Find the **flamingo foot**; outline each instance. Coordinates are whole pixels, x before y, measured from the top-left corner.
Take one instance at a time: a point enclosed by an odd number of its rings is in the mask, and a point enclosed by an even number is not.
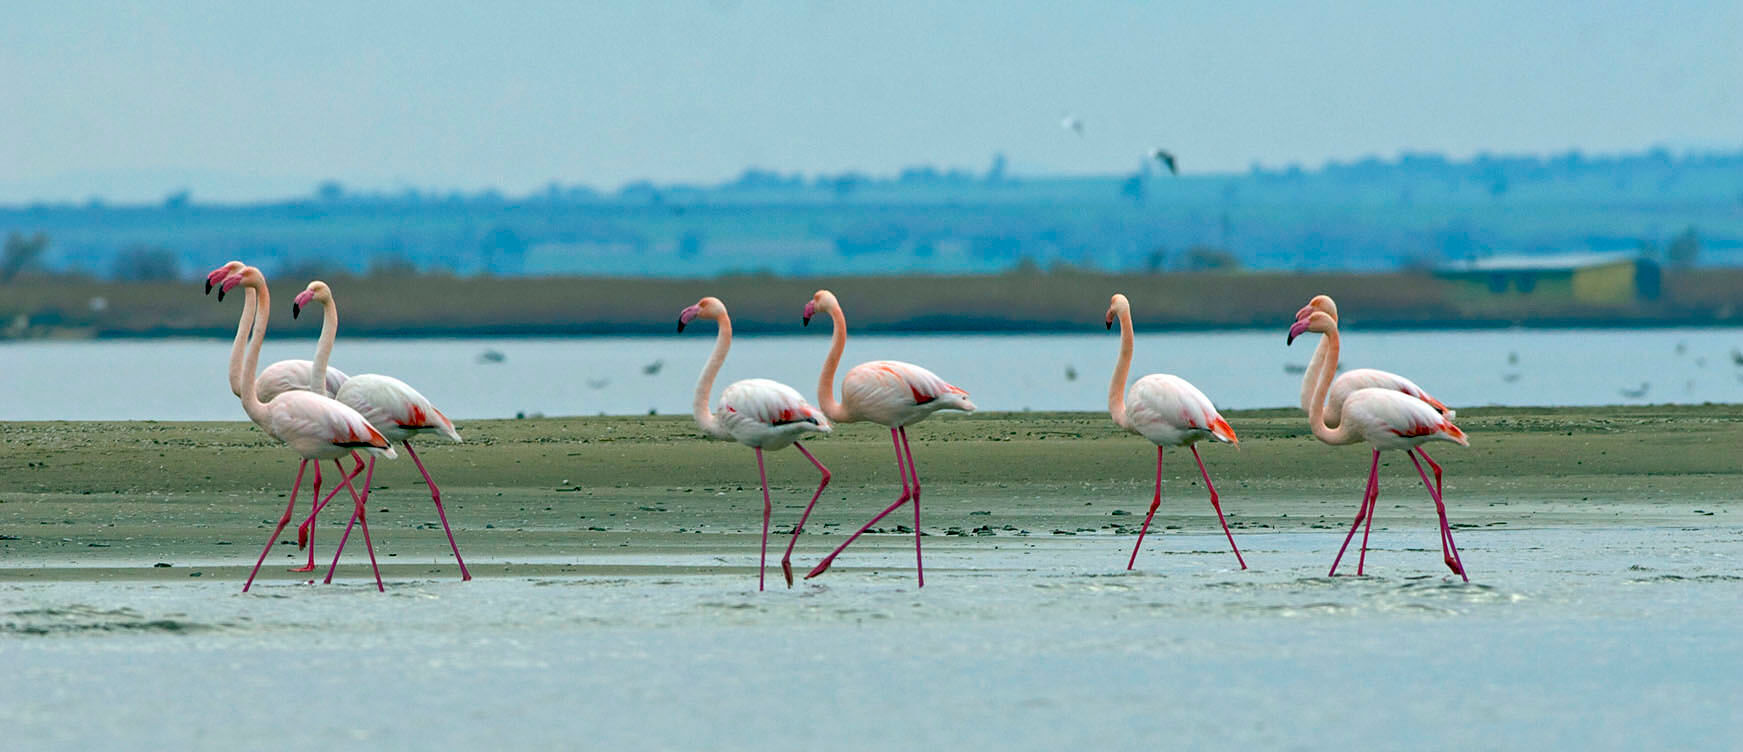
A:
[[[794,584],[794,578],[792,566],[789,559],[783,558],[781,565],[784,577],[789,590]]]
[[[834,556],[832,555],[825,558],[803,578],[808,580],[822,574],[828,570],[833,561]]]
[[[290,568],[287,571],[295,573],[308,572],[314,571],[316,567],[313,563],[309,563],[302,566]]]

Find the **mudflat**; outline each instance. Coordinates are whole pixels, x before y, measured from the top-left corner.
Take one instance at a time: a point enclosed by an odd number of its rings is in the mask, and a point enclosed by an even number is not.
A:
[[[418,451],[442,490],[450,522],[476,576],[512,576],[546,573],[746,572],[753,567],[762,508],[753,453],[740,445],[701,439],[687,416],[467,421],[460,425],[465,444],[424,443]],[[0,423],[0,580],[221,578],[241,580],[283,510],[296,468],[293,456],[246,423]],[[1726,503],[1737,497],[1743,406],[1471,409],[1457,417],[1473,445],[1429,444],[1443,468],[1453,529],[1736,524]],[[1135,535],[1151,497],[1156,450],[1095,413],[985,413],[937,416],[909,430],[923,483],[921,530],[937,551],[970,551],[1017,539]],[[1365,446],[1329,448],[1311,437],[1299,411],[1227,412],[1241,443],[1199,446],[1235,534],[1347,529],[1356,507],[1369,457]],[[807,444],[834,475],[798,545],[794,568],[808,566],[898,493],[890,436],[878,426],[852,424]],[[367,512],[386,577],[440,577],[455,570],[433,506],[415,466],[403,453],[376,466]],[[1153,526],[1164,535],[1218,530],[1190,451],[1167,451],[1162,503]],[[1384,454],[1376,530],[1433,526],[1433,505],[1406,455]],[[768,454],[775,533],[788,533],[819,479],[814,468],[791,450]],[[912,513],[905,509],[887,518],[852,550],[912,548]],[[349,503],[323,511],[315,548],[323,565],[347,518]],[[286,529],[268,565],[298,560],[293,529]],[[340,571],[359,576],[362,552],[354,536]],[[297,579],[282,566],[267,566],[264,581]],[[309,474],[296,510],[306,515]],[[323,482],[330,491],[337,475],[329,463]],[[836,569],[853,569],[855,557],[847,554]]]

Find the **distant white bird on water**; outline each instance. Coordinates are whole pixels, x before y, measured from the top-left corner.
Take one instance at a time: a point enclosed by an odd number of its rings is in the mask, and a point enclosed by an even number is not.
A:
[[[1070,131],[1081,137],[1084,135],[1084,123],[1080,118],[1073,114],[1068,114],[1061,120],[1061,127],[1066,130]]]

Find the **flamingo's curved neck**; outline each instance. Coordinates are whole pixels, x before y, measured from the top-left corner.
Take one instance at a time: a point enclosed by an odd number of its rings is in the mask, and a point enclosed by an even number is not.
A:
[[[264,425],[267,418],[266,406],[258,398],[256,382],[259,357],[270,316],[270,297],[265,281],[254,282],[249,282],[251,292],[256,292],[255,316],[249,349],[241,376],[241,399],[245,411],[257,424]]]
[[[245,287],[243,312],[240,317],[229,360],[228,371],[228,380],[233,393],[240,398],[242,392],[242,369],[246,350],[257,303],[255,293],[252,287]]]
[[[336,303],[331,296],[325,296],[323,303],[323,323],[313,363],[310,388],[314,393],[329,396],[326,391],[326,375],[332,347],[336,336],[337,320]]]
[[[1312,384],[1312,392],[1309,403],[1309,424],[1315,437],[1326,443],[1336,445],[1355,443],[1362,439],[1352,431],[1350,426],[1341,424],[1335,428],[1329,427],[1324,423],[1325,401],[1334,377],[1340,349],[1338,330],[1335,325],[1323,334],[1325,354],[1318,364],[1317,370],[1310,369],[1304,378],[1304,391]]]
[[[1316,378],[1326,355],[1329,338],[1322,337],[1316,345],[1306,368],[1300,394],[1300,405],[1304,412],[1311,412],[1312,396],[1314,389],[1317,384]],[[1335,372],[1336,362],[1333,366]]]
[[[1109,387],[1108,398],[1108,409],[1115,424],[1130,431],[1131,427],[1126,415],[1124,394],[1134,347],[1133,325],[1128,310],[1121,310],[1118,315],[1120,324],[1121,342],[1119,354]]]
[[[710,436],[722,437],[723,433],[709,407],[709,402],[713,384],[730,348],[732,333],[730,318],[723,309],[717,320],[718,329],[715,345],[709,358],[704,365],[698,380],[693,401],[693,415],[700,429]]]
[[[833,385],[839,362],[843,354],[847,337],[845,317],[838,305],[829,308],[833,329],[831,347],[823,366],[819,381],[818,392],[819,407],[831,421],[845,423],[854,420],[848,410],[835,398]]]

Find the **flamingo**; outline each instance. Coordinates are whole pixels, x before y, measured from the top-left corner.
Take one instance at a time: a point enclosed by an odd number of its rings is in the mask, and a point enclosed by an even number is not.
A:
[[[833,326],[831,348],[821,370],[818,391],[819,405],[828,419],[838,424],[861,421],[871,421],[890,428],[902,490],[896,501],[861,527],[805,575],[808,580],[825,572],[838,555],[874,524],[909,501],[913,501],[918,586],[924,587],[920,523],[920,480],[904,428],[940,410],[950,409],[972,413],[975,408],[965,391],[945,381],[923,367],[899,361],[872,361],[853,367],[842,378],[842,399],[836,401],[832,384],[847,338],[845,317],[835,296],[829,290],[819,290],[805,306],[802,321],[806,326],[818,311],[830,315]]]
[[[700,374],[695,393],[693,412],[699,428],[710,438],[735,441],[755,449],[764,502],[761,558],[759,562],[759,591],[763,590],[767,542],[772,507],[764,464],[764,450],[774,451],[791,445],[806,457],[821,473],[821,481],[797,525],[781,562],[783,573],[789,587],[793,584],[790,556],[805,522],[830,480],[829,470],[802,446],[799,439],[809,433],[830,433],[831,426],[827,418],[791,387],[769,379],[750,379],[734,382],[722,392],[719,409],[710,412],[709,401],[713,383],[727,355],[731,341],[731,322],[725,305],[718,298],[704,297],[697,303],[683,309],[678,316],[677,331],[681,333],[688,324],[699,317],[717,322],[716,344]]]
[[[1157,476],[1155,494],[1128,563],[1131,571],[1148,527],[1161,502],[1162,463],[1164,446],[1188,446],[1197,461],[1215,510],[1242,570],[1247,568],[1223,516],[1218,495],[1196,448],[1198,442],[1206,439],[1238,446],[1238,437],[1204,394],[1189,382],[1170,374],[1149,374],[1126,386],[1133,349],[1133,331],[1129,300],[1122,294],[1114,294],[1104,320],[1110,330],[1117,317],[1121,327],[1121,348],[1109,387],[1108,406],[1113,420],[1120,428],[1148,439],[1157,446]]]
[[[450,543],[464,581],[469,581],[471,576],[459,552],[446,517],[439,490],[411,444],[411,438],[423,435],[440,435],[458,444],[463,440],[450,420],[425,397],[401,380],[380,374],[363,374],[346,379],[335,395],[337,400],[361,414],[382,435],[401,444],[422,474]],[[323,305],[323,322],[312,369],[307,375],[309,388],[329,382],[326,375],[337,328],[336,303],[327,284],[319,280],[310,282],[293,300],[293,318],[300,316],[300,311],[313,301]],[[325,581],[330,582],[351,528],[359,519],[355,513],[342,537]],[[375,459],[370,457],[364,483],[366,488],[371,483]],[[312,528],[314,517],[325,504],[324,500],[302,525]]]
[[[270,315],[270,296],[264,276],[255,267],[245,267],[223,281],[225,292],[239,284],[247,285],[257,302],[249,348],[240,385],[242,406],[249,417],[269,435],[285,443],[306,461],[332,460],[341,475],[341,483],[354,497],[358,519],[362,520],[365,539],[379,591],[384,590],[376,563],[364,514],[368,486],[360,497],[352,487],[338,459],[359,450],[393,459],[396,455],[389,441],[355,410],[331,398],[308,391],[291,391],[280,394],[270,402],[263,402],[258,398],[256,370]],[[264,560],[292,515],[296,500],[293,492],[282,516],[243,588],[247,593]],[[298,484],[303,470],[299,466]]]
[[[1332,383],[1326,399],[1323,421],[1328,428],[1337,428],[1341,422],[1344,405],[1351,393],[1363,388],[1377,388],[1396,391],[1426,402],[1449,421],[1456,417],[1456,412],[1424,391],[1411,380],[1400,375],[1375,369],[1361,368],[1339,374]],[[1338,320],[1338,309],[1332,298],[1323,294],[1314,297],[1296,313],[1296,321],[1304,321],[1313,311],[1322,311],[1332,318],[1331,327],[1336,328]],[[1327,355],[1331,340],[1322,338],[1315,350],[1307,370],[1308,375],[1314,373]],[[1442,482],[1443,470],[1420,446],[1415,450],[1429,466],[1435,478],[1436,492],[1444,494]],[[1304,378],[1301,394],[1301,406],[1304,412],[1310,411],[1311,393],[1310,379]],[[1357,565],[1360,574],[1364,558],[1368,532],[1365,528],[1363,548]],[[1331,359],[1332,372],[1337,373],[1338,364],[1335,354]],[[1368,510],[1366,525],[1371,528],[1373,507]]]
[[[1379,458],[1381,450],[1400,449],[1407,452],[1435,504],[1439,519],[1444,562],[1455,573],[1469,581],[1452,537],[1441,490],[1431,482],[1417,457],[1421,445],[1429,441],[1447,441],[1468,447],[1466,435],[1431,404],[1396,390],[1369,387],[1351,392],[1343,403],[1344,419],[1335,430],[1324,423],[1325,404],[1338,358],[1339,342],[1336,320],[1324,311],[1315,311],[1292,325],[1287,342],[1307,332],[1321,333],[1327,342],[1325,356],[1304,377],[1304,388],[1310,389],[1309,412],[1310,427],[1315,437],[1332,446],[1366,442],[1373,447],[1373,459],[1361,507],[1328,576],[1333,575],[1357,528],[1371,518],[1378,493]],[[1362,574],[1365,561],[1358,561],[1358,575]]]
[[[313,362],[305,360],[284,360],[271,364],[258,375],[256,391],[261,402],[269,402],[280,393],[310,388]],[[246,289],[244,313],[240,319],[230,355],[228,377],[232,393],[241,397],[242,369],[246,341],[254,315],[255,303],[252,289]],[[298,527],[298,547],[308,549],[309,558],[303,566],[290,568],[291,572],[309,572],[315,569],[312,525],[305,523]],[[230,276],[240,271],[245,265],[242,261],[233,260],[209,273],[206,282],[207,295]],[[316,462],[311,498],[311,510],[323,508],[344,486],[336,485],[324,500],[320,495],[322,478],[320,464]],[[323,394],[333,394],[348,376],[336,369],[330,369],[326,379],[327,389]],[[355,479],[365,467],[361,458],[354,457],[356,464],[346,479]],[[299,470],[299,484],[291,490],[293,497],[299,491],[301,474]],[[220,288],[218,296],[221,302],[226,292]]]

